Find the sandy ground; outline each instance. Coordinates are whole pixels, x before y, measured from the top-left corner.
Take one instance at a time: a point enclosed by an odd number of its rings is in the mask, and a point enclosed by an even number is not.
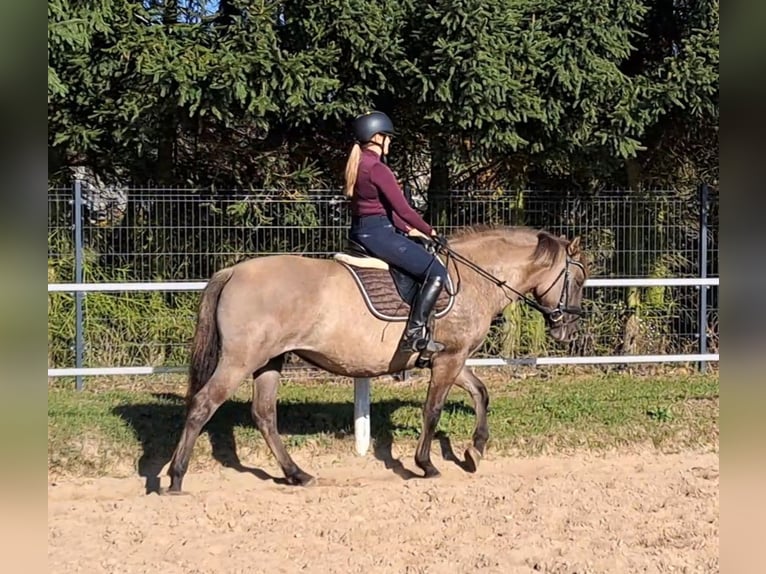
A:
[[[171,573],[319,572],[326,573],[538,572],[567,574],[642,572],[718,572],[719,558],[719,458],[717,453],[687,453],[663,455],[649,451],[642,453],[486,460],[476,475],[468,475],[455,464],[433,457],[444,476],[433,480],[404,478],[413,467],[409,451],[402,459],[405,468],[391,468],[370,456],[296,456],[296,461],[319,478],[318,485],[305,489],[277,484],[265,474],[278,474],[272,461],[259,461],[265,471],[241,472],[230,469],[187,474],[185,486],[189,496],[146,495],[142,479],[68,479],[48,483],[48,559],[50,572]]]

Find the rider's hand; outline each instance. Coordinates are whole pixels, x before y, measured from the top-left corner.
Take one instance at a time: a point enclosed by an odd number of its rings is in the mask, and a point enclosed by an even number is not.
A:
[[[441,248],[447,248],[448,244],[447,238],[443,236],[438,234],[435,230],[433,230],[431,236],[432,241],[437,244]]]
[[[419,238],[430,239],[428,236],[419,230],[415,228],[411,228],[407,233],[408,236],[413,237]]]

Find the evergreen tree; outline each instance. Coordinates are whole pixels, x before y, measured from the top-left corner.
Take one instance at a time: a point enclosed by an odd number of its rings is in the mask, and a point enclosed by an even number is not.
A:
[[[404,158],[430,166],[433,191],[461,184],[562,186],[639,185],[644,181],[676,181],[681,163],[686,173],[717,177],[718,70],[718,1],[711,0],[612,0],[604,3],[581,0],[404,0],[395,3],[358,0],[257,2],[242,0],[196,3],[172,0],[51,0],[48,5],[48,100],[50,169],[84,163],[138,182],[267,186],[338,185],[349,143],[348,124],[355,114],[374,107],[392,114],[399,132],[395,158],[401,171],[408,170]]]

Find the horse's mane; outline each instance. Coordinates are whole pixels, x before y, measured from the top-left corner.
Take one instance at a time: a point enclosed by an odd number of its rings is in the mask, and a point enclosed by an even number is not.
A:
[[[531,256],[532,262],[546,266],[551,266],[556,263],[565,247],[565,241],[549,232],[544,230],[540,230],[525,226],[476,225],[462,228],[450,236],[450,240],[457,240],[466,239],[477,236],[496,236],[516,246],[531,246],[530,238],[536,239],[535,248]]]
[[[553,266],[557,261],[565,248],[564,240],[544,230],[537,233],[538,242],[532,257],[533,261],[549,267]]]
[[[478,234],[482,234],[491,231],[510,229],[512,228],[505,226],[487,225],[483,224],[481,225],[476,225],[463,227],[450,235],[450,240],[459,239]]]

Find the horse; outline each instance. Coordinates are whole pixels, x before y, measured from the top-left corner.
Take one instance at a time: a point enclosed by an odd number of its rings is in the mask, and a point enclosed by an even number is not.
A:
[[[191,351],[184,427],[167,471],[170,478],[169,494],[180,494],[192,449],[203,427],[245,379],[253,375],[252,417],[290,485],[309,486],[316,479],[300,468],[289,455],[277,431],[277,397],[280,375],[286,353],[293,353],[310,364],[336,375],[351,377],[373,377],[402,372],[416,365],[420,357],[397,350],[405,323],[383,320],[372,313],[347,265],[335,260],[288,254],[250,258],[215,272],[201,294]],[[558,342],[569,342],[576,336],[581,313],[582,294],[588,271],[579,236],[571,240],[544,230],[522,227],[467,228],[448,238],[446,262],[453,290],[448,311],[433,322],[433,337],[446,347],[429,359],[430,379],[423,411],[423,421],[414,459],[426,478],[440,476],[430,457],[431,444],[448,393],[453,384],[466,391],[473,400],[476,419],[471,445],[466,451],[466,469],[475,473],[485,452],[489,434],[487,415],[489,396],[484,383],[465,365],[467,358],[481,346],[495,317],[511,302],[521,299],[544,313],[548,335]]]

